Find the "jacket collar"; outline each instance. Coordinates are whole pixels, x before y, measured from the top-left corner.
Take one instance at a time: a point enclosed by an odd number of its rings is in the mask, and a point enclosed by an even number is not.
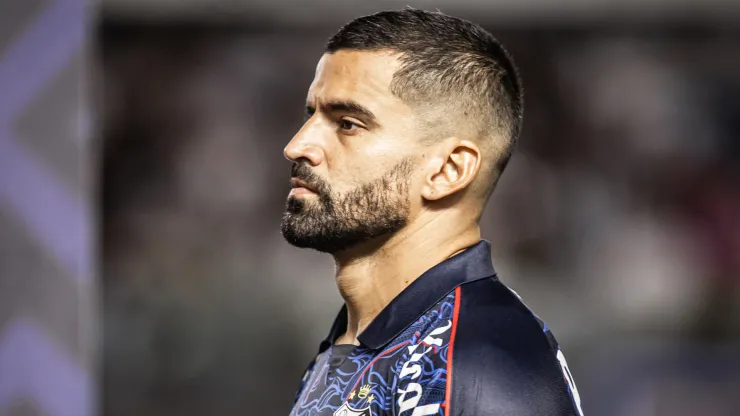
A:
[[[436,304],[445,296],[461,284],[472,281],[495,276],[495,271],[492,265],[490,243],[484,239],[457,255],[449,258],[428,270],[406,288],[383,309],[358,337],[361,344],[372,349],[378,349],[389,343]],[[328,336],[321,344],[319,353],[323,352],[335,343],[336,339],[346,331],[347,325],[347,308],[344,304],[332,326]]]

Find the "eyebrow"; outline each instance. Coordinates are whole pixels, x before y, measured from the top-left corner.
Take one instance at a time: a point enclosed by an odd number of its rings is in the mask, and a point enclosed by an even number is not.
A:
[[[333,101],[322,103],[321,106],[323,111],[329,113],[339,113],[337,112],[345,113],[356,116],[363,119],[363,121],[372,124],[378,124],[375,115],[368,109],[355,101],[349,100],[342,100],[340,101]],[[314,107],[310,104],[306,103],[306,113],[311,114],[315,111]]]

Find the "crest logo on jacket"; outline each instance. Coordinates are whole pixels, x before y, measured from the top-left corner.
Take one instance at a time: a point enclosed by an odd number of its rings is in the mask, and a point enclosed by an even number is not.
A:
[[[361,409],[353,409],[346,402],[335,412],[334,412],[333,416],[372,416],[369,406],[365,408]]]

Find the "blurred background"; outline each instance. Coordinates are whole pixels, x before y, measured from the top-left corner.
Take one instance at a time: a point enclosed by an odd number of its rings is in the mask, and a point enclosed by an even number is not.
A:
[[[524,131],[519,146],[483,218],[484,237],[492,242],[494,263],[500,275],[554,331],[569,361],[587,416],[740,416],[740,3],[729,0],[553,1],[534,0],[393,2],[185,0],[106,0],[93,6],[77,0],[0,1],[0,415],[129,416],[288,415],[299,380],[342,303],[334,284],[331,257],[290,247],[278,232],[290,168],[281,151],[301,125],[305,95],[328,36],[353,17],[408,5],[467,18],[485,26],[507,46],[520,67],[526,91]]]

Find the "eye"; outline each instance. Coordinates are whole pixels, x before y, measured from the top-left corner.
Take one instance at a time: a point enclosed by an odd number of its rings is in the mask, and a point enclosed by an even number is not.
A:
[[[341,119],[338,123],[339,128],[342,130],[348,131],[352,131],[357,130],[360,126],[347,119]]]
[[[304,122],[308,121],[314,114],[316,110],[310,107],[306,107],[304,110]]]

